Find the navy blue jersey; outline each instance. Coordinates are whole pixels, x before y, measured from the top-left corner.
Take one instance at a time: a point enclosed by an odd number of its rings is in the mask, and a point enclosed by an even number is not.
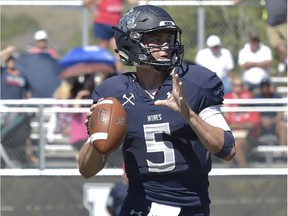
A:
[[[211,169],[211,155],[204,147],[185,119],[178,113],[165,106],[154,106],[155,100],[164,100],[171,94],[172,88],[172,80],[170,76],[167,78],[159,89],[154,99],[151,99],[139,84],[134,73],[126,73],[121,75],[107,79],[96,88],[92,96],[95,102],[102,98],[111,97],[115,97],[121,102],[127,113],[128,119],[128,132],[122,147],[126,171],[129,179],[129,188],[128,193],[135,194],[139,197],[143,196],[146,200],[163,204],[175,206],[202,206],[210,203],[208,192],[208,173]],[[195,65],[188,66],[184,66],[184,70],[177,68],[176,70],[183,84],[185,97],[187,102],[193,111],[198,114],[204,109],[210,106],[222,104],[223,98],[223,87],[222,83],[216,74],[203,67]]]

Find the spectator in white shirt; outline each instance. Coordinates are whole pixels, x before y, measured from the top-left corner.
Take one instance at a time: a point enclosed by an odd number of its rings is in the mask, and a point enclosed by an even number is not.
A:
[[[221,39],[216,35],[212,35],[208,37],[206,42],[207,48],[206,48],[199,50],[197,54],[195,59],[195,63],[205,67],[214,72],[215,72],[222,81],[224,85],[224,93],[227,93],[231,91],[231,80],[230,78],[233,72],[234,66],[234,61],[231,52],[227,49],[222,47]]]
[[[248,42],[244,46],[239,52],[238,59],[238,63],[240,67],[242,72],[243,80],[248,86],[252,91],[258,87],[262,80],[270,78],[270,68],[272,64],[272,52],[270,48],[262,43],[261,42],[258,33],[254,31],[254,32],[250,33]]]

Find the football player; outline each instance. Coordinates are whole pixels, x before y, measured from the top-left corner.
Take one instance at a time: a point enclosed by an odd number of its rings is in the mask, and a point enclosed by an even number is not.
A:
[[[128,131],[122,147],[124,161],[129,182],[128,193],[122,207],[120,216],[126,216],[131,215],[140,216],[206,216],[210,214],[210,201],[208,193],[208,174],[211,169],[211,154],[227,161],[231,160],[235,155],[234,138],[220,110],[223,99],[223,85],[219,78],[214,73],[203,67],[195,65],[186,65],[182,63],[184,48],[181,42],[181,30],[167,12],[159,7],[151,5],[144,5],[134,7],[124,14],[119,23],[114,29],[118,53],[123,63],[127,65],[136,66],[136,72],[129,72],[104,80],[93,92],[92,97],[95,103],[102,98],[115,97],[121,102],[128,116]],[[80,173],[87,178],[91,177],[98,173],[105,165],[108,155],[102,155],[87,141],[81,149],[78,162]],[[91,114],[87,114],[87,122]]]

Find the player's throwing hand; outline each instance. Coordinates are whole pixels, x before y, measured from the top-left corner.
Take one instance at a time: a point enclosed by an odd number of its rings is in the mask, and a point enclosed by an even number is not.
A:
[[[173,85],[172,95],[166,100],[159,100],[155,101],[155,105],[163,105],[168,107],[175,111],[180,113],[184,118],[189,118],[189,108],[185,100],[183,90],[183,84],[180,79],[178,74],[177,74],[173,72],[171,73],[172,79],[172,87]]]

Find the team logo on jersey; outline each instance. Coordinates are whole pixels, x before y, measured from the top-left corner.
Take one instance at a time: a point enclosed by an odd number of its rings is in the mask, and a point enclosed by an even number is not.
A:
[[[142,211],[138,212],[136,212],[133,208],[130,212],[130,215],[135,215],[142,216],[143,211],[142,213]]]
[[[135,100],[135,98],[134,94],[130,93],[128,94],[123,94],[122,98],[126,99],[126,100],[123,104],[122,102],[122,106],[123,106],[128,103],[132,105],[136,105],[135,104],[132,100]]]

